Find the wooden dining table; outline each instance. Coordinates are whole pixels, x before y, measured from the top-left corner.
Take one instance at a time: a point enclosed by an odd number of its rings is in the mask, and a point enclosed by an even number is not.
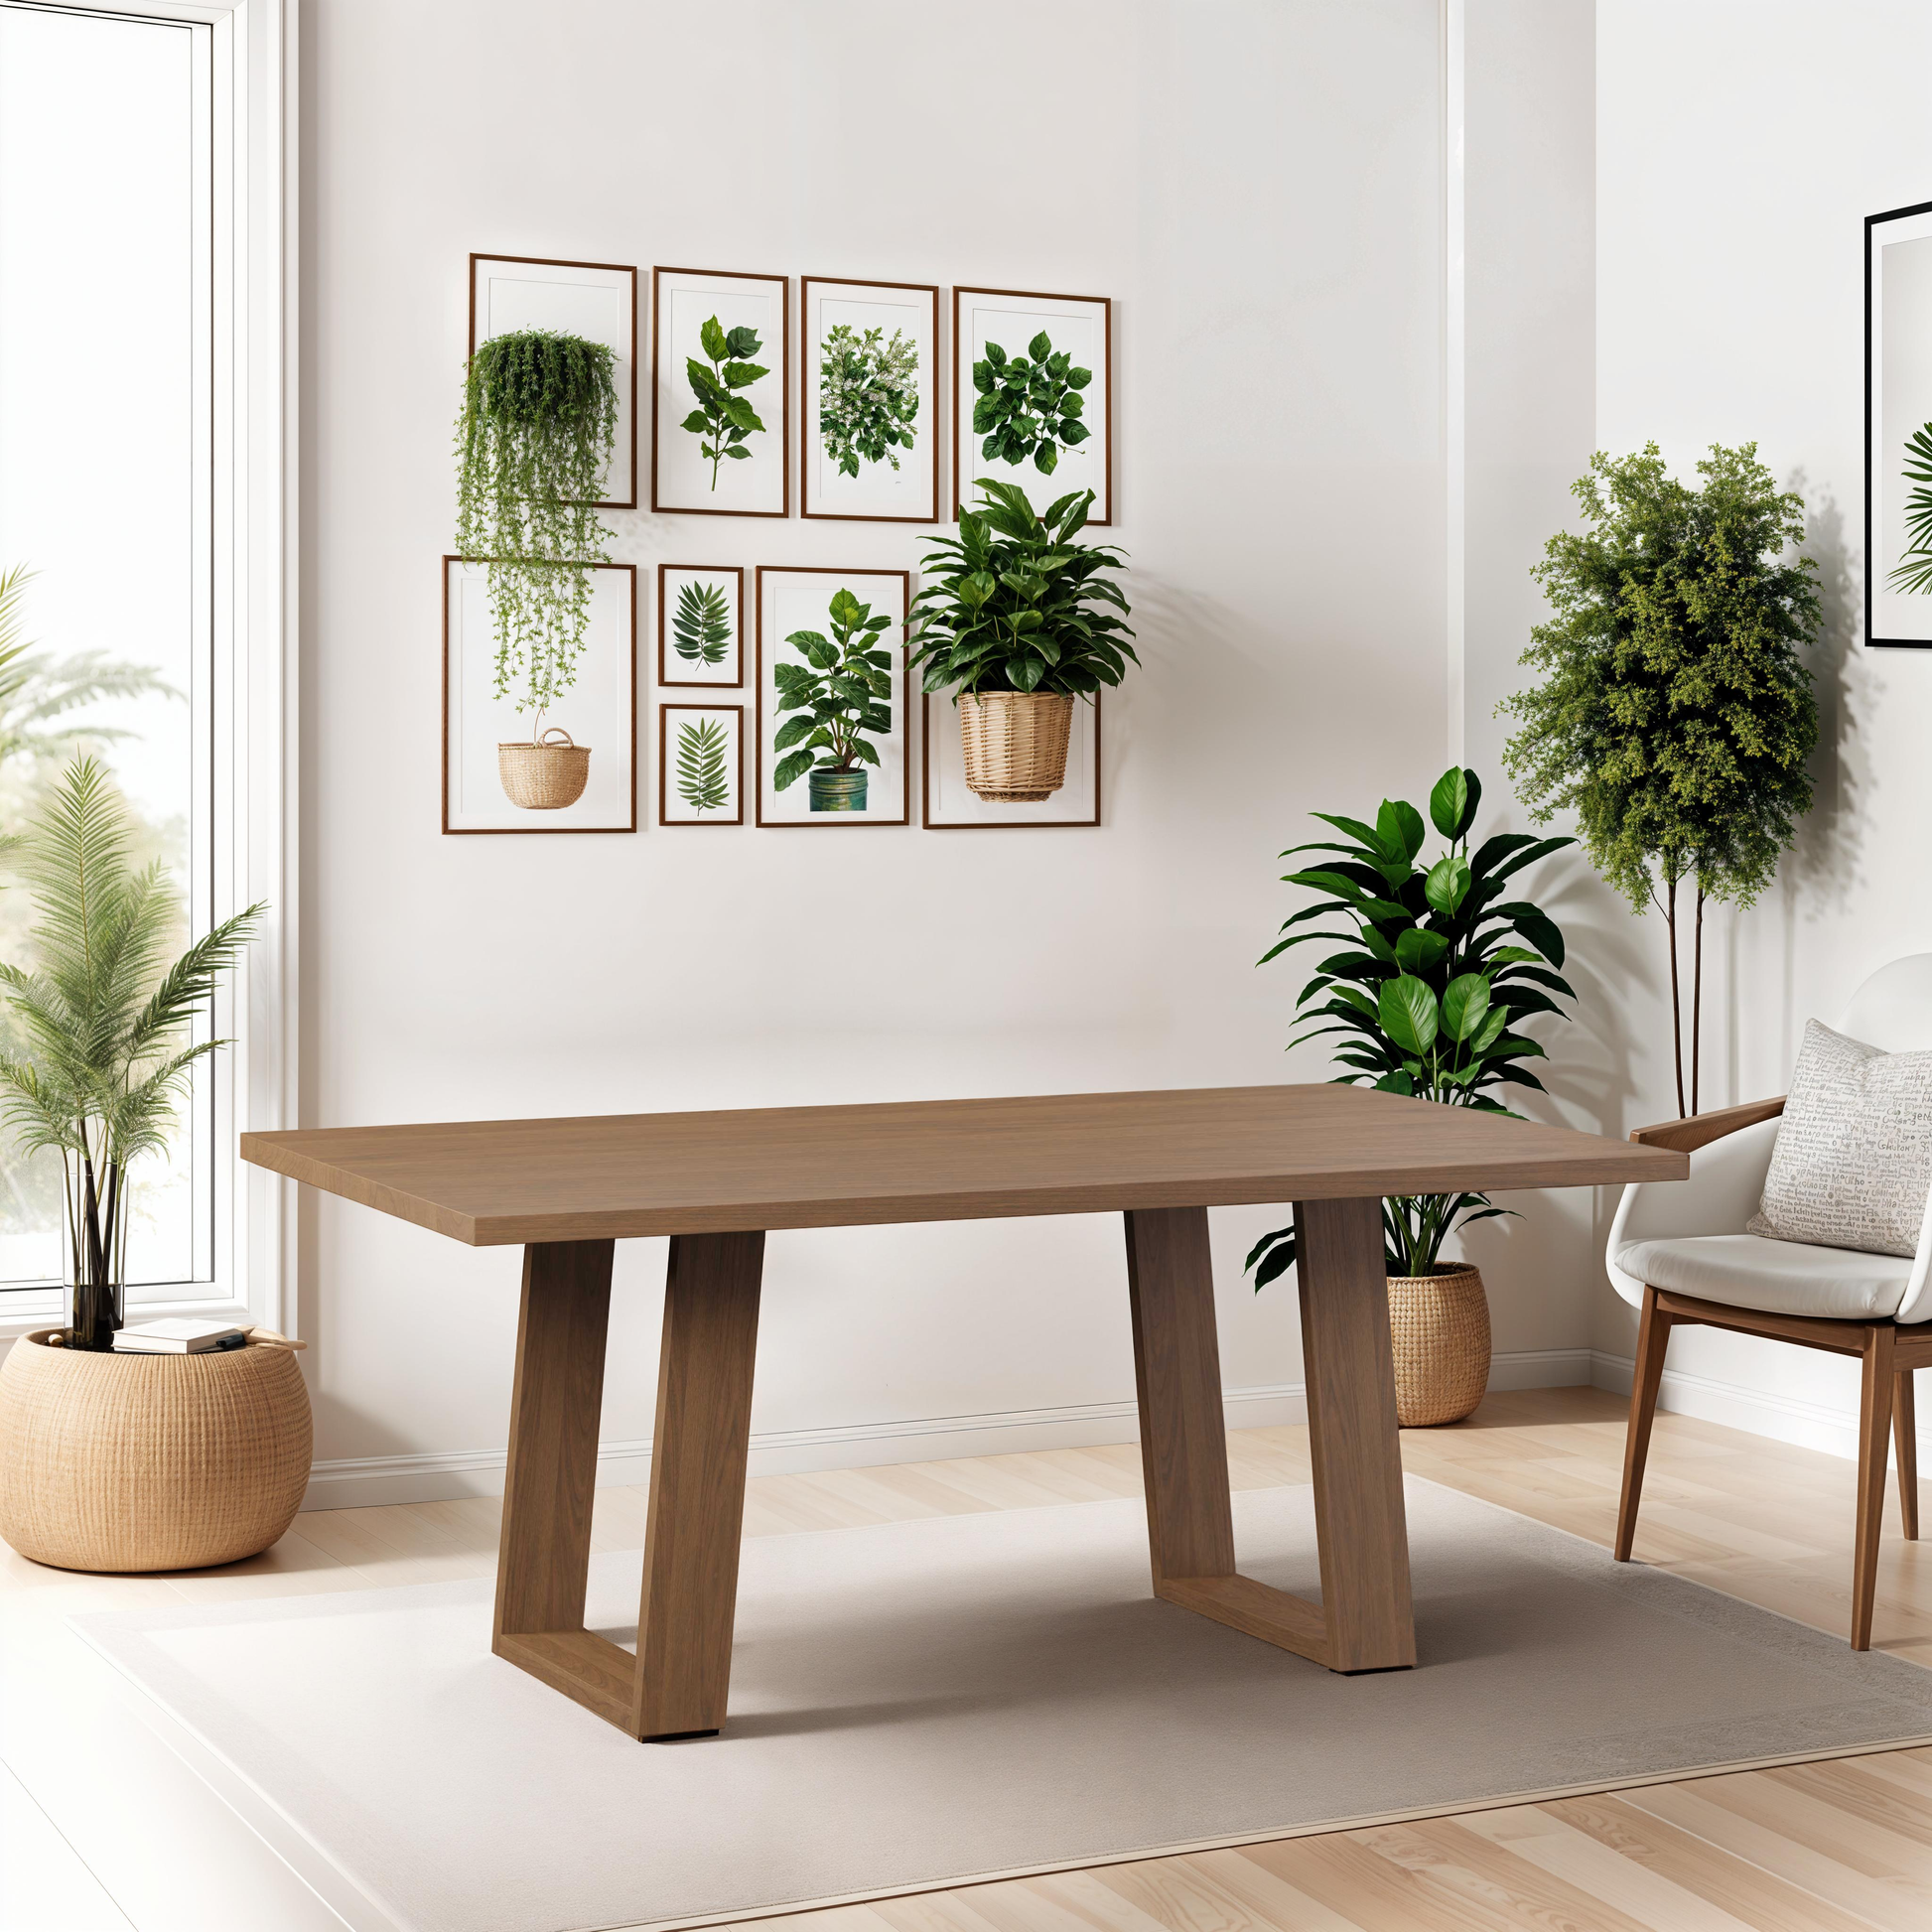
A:
[[[492,1650],[640,1740],[667,1741],[717,1734],[727,1712],[762,1260],[769,1230],[1122,1212],[1154,1595],[1344,1674],[1413,1667],[1416,1653],[1380,1204],[1383,1196],[1684,1178],[1686,1154],[1335,1084],[1271,1086],[364,1127],[243,1134],[239,1151],[251,1164],[471,1245],[524,1248]],[[1210,1206],[1292,1202],[1299,1245],[1298,1277],[1321,1596],[1318,1604],[1241,1575],[1234,1548],[1207,1216]],[[670,1236],[636,1653],[583,1627],[615,1241]]]

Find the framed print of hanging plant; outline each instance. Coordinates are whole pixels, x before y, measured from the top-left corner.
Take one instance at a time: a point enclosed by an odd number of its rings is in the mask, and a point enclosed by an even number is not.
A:
[[[659,825],[743,825],[743,705],[678,704],[659,706]]]
[[[637,268],[621,265],[471,253],[469,353],[493,338],[525,330],[550,330],[607,346],[612,351],[617,420],[612,456],[599,492],[599,509],[630,509],[636,507]]]
[[[936,385],[938,289],[928,285],[859,282],[844,278],[802,277],[801,418],[804,426],[803,514],[811,518],[933,522],[939,515]]]
[[[708,567],[661,564],[658,569],[657,648],[657,683],[662,687],[694,686],[737,687],[743,683],[744,572],[741,567]]]
[[[903,635],[909,592],[909,572],[801,567],[760,567],[757,574],[757,822],[762,826],[903,825],[909,822],[909,766]]]
[[[490,338],[469,359],[457,435],[459,462],[457,549],[462,557],[485,567],[494,633],[493,696],[511,703],[533,747],[543,739],[546,719],[575,683],[590,618],[593,567],[609,556],[609,538],[595,501],[613,454],[617,421],[615,358],[609,345],[554,331],[532,328]]]
[[[953,329],[953,510],[973,498],[973,484],[988,479],[1037,490],[1050,478],[1052,493],[1094,491],[1091,525],[1112,523],[1112,320],[1110,299],[955,287]]]
[[[652,360],[653,420],[651,508],[688,513],[786,516],[790,510],[787,413],[789,317],[788,277],[653,268]]]

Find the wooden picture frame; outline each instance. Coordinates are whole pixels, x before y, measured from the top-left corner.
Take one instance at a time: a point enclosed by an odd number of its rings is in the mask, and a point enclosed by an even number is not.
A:
[[[656,653],[656,684],[663,689],[743,689],[747,629],[743,566],[688,566],[660,562],[657,573]],[[667,632],[671,625],[670,607],[674,596],[680,593],[683,582],[731,579],[735,621],[733,645],[719,669],[730,671],[730,676],[670,675],[672,669],[702,669],[703,666],[673,665],[667,652]]]
[[[790,513],[790,366],[789,276],[731,271],[707,271],[657,266],[652,269],[651,328],[651,510],[664,513],[788,517]],[[717,311],[722,327],[751,326],[760,331],[759,364],[768,372],[743,392],[763,422],[762,445],[745,444],[754,454],[744,461],[714,465],[698,456],[699,439],[682,426],[695,401],[685,371],[685,357],[700,354],[693,309]]]
[[[881,586],[896,587],[900,636],[910,609],[910,571],[862,567],[851,568],[816,565],[759,566],[756,570],[754,786],[756,821],[759,827],[854,830],[869,827],[902,827],[910,825],[911,718],[907,648],[902,642],[896,653],[894,706],[899,725],[882,751],[897,759],[897,783],[893,785],[889,759],[869,775],[867,812],[811,814],[804,782],[782,795],[767,784],[772,759],[767,745],[780,722],[768,668],[775,660],[778,625],[789,621],[780,613],[789,578],[816,580],[824,586],[816,617],[806,617],[812,627],[825,629],[824,606],[841,581],[865,602],[875,602]],[[873,807],[897,802],[897,817]]]
[[[619,416],[608,497],[594,506],[603,509],[634,509],[637,503],[638,325],[637,311],[638,269],[634,266],[471,252],[470,256],[469,354],[472,358],[483,342],[519,328],[552,328],[610,345],[615,353]],[[493,264],[510,271],[500,276],[488,273]],[[616,296],[616,313],[609,314],[611,296]]]
[[[745,704],[709,704],[695,700],[659,703],[658,710],[658,822],[661,827],[680,829],[745,825]],[[671,773],[670,731],[672,712],[704,717],[728,716],[735,721],[732,727],[732,801],[736,808],[733,816],[704,816],[701,811],[689,816],[672,816],[670,801]]]
[[[1092,829],[1101,825],[1102,694],[1096,691],[1091,700],[1076,698],[1065,784],[1052,796],[1037,803],[991,803],[979,799],[965,787],[957,725],[950,694],[924,694],[921,741],[921,821],[932,830]]]
[[[1091,527],[1114,522],[1115,474],[1113,424],[1113,336],[1112,299],[987,288],[954,287],[951,351],[952,514],[978,500],[971,485],[982,475],[1019,483],[1038,509],[1069,490],[1095,489]],[[1013,353],[1022,353],[1038,329],[1064,331],[1056,345],[1072,350],[1078,366],[1091,368],[1093,379],[1081,392],[1088,440],[1061,452],[1052,475],[1038,472],[1031,461],[1015,466],[983,458],[981,436],[973,430],[974,397],[973,368],[985,340],[997,340]],[[992,338],[989,323],[1001,329],[1000,337]]]
[[[1865,581],[1863,642],[1869,648],[1932,648],[1932,593],[1891,589],[1889,579],[1905,553],[1904,506],[1912,486],[1902,472],[1908,438],[1932,420],[1932,201],[1868,215],[1864,221],[1864,532]]]
[[[636,833],[637,778],[636,566],[617,563],[594,563],[598,588],[610,583],[618,594],[608,600],[595,594],[585,655],[601,670],[608,655],[621,660],[593,681],[580,677],[573,704],[554,713],[554,722],[568,731],[571,715],[596,718],[598,707],[620,699],[628,710],[613,760],[611,740],[597,723],[590,782],[583,797],[561,810],[523,811],[504,798],[488,750],[507,729],[528,737],[509,705],[485,695],[480,673],[483,660],[494,655],[483,563],[447,554],[442,558],[443,588],[441,830],[446,836]],[[454,642],[468,661],[469,680],[452,663]],[[597,651],[599,629],[607,630],[604,651]],[[608,756],[602,765],[596,760],[600,743]],[[613,761],[619,766],[615,781],[608,776]]]
[[[938,285],[862,280],[857,278],[806,276],[801,277],[799,379],[801,512],[804,517],[828,520],[932,523],[941,515],[939,449],[940,313]],[[918,413],[912,426],[913,444],[897,462],[872,463],[859,458],[860,476],[847,477],[828,454],[821,429],[820,389],[823,334],[841,324],[861,331],[870,328],[908,336],[920,350],[917,377]]]

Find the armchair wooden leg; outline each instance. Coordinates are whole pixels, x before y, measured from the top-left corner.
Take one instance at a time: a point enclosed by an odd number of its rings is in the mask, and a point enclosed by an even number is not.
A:
[[[1630,1559],[1649,1443],[1673,1317],[1659,1310],[1656,1289],[1646,1286],[1642,1306],[1628,1424],[1622,1483],[1613,1556],[1619,1562]]]
[[[1866,1328],[1863,1367],[1852,1631],[1851,1648],[1862,1651],[1869,1648],[1895,1381],[1893,1326],[1887,1321]]]
[[[1906,1540],[1919,1540],[1914,1383],[1912,1369],[1901,1369],[1894,1373],[1893,1426],[1903,1534]]]

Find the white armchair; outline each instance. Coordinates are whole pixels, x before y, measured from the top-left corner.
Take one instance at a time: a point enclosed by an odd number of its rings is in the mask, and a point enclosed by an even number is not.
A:
[[[1670,1332],[1677,1325],[1713,1325],[1859,1357],[1863,1366],[1852,1647],[1869,1648],[1888,1438],[1895,1435],[1904,1535],[1919,1535],[1912,1370],[1932,1364],[1932,1200],[1929,1196],[1914,1258],[1771,1240],[1743,1231],[1759,1203],[1784,1102],[1781,1097],[1635,1131],[1631,1139],[1691,1154],[1689,1179],[1627,1186],[1612,1224],[1605,1259],[1615,1290],[1641,1312],[1614,1556],[1630,1558],[1647,1451]],[[1863,983],[1838,1025],[1839,1032],[1891,1052],[1932,1048],[1932,953],[1895,960]]]

